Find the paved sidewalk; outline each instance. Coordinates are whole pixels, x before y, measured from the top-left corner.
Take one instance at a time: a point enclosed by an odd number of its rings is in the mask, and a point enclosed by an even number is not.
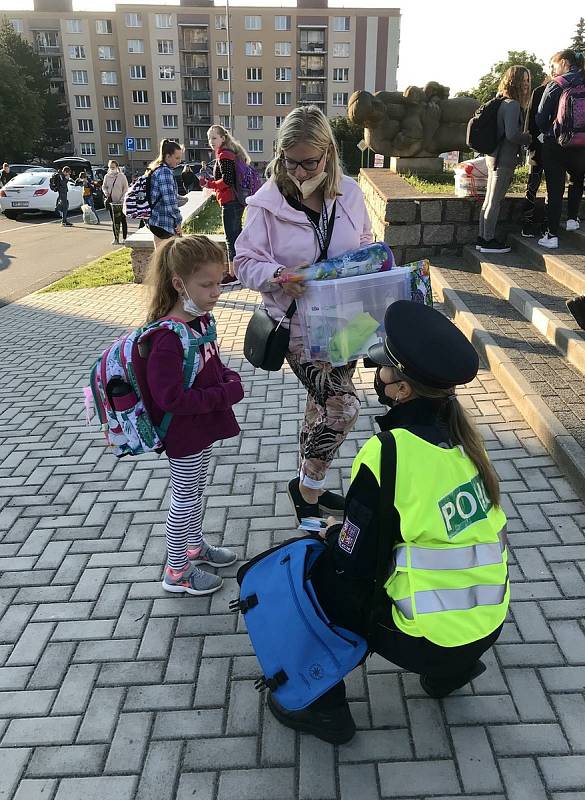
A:
[[[123,329],[141,321],[143,288],[132,285],[30,297],[0,310],[0,614],[0,800],[309,800],[443,797],[578,800],[585,798],[585,507],[488,371],[460,394],[479,423],[502,481],[512,549],[513,605],[500,642],[488,657],[489,670],[469,688],[440,703],[423,695],[416,678],[375,657],[349,677],[348,688],[359,731],[351,745],[335,748],[305,735],[296,735],[274,722],[252,684],[258,672],[241,619],[227,611],[228,601],[237,594],[233,568],[223,590],[211,598],[171,597],[160,589],[168,481],[166,460],[153,457],[117,461],[105,452],[101,434],[85,426],[79,398],[93,358]],[[244,291],[226,292],[217,310],[223,354],[243,376],[247,398],[237,407],[243,435],[215,448],[204,525],[211,541],[234,546],[245,559],[293,533],[285,486],[296,466],[297,431],[305,396],[291,372],[270,376],[253,370],[242,358],[243,334],[257,295]],[[358,377],[364,407],[357,428],[344,445],[331,473],[331,488],[347,485],[351,462],[380,410],[371,387],[371,372],[362,369]]]

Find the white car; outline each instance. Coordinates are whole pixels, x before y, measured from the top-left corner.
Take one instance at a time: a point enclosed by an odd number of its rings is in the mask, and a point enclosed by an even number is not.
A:
[[[0,189],[0,207],[7,218],[14,219],[22,212],[54,212],[58,199],[58,194],[51,189],[49,183],[52,172],[42,171],[31,171],[17,175]],[[74,211],[79,209],[83,201],[82,186],[76,186],[70,181],[68,191],[69,211]]]

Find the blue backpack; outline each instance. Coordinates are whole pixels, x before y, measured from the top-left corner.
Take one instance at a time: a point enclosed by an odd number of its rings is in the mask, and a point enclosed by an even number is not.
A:
[[[261,554],[240,568],[237,577],[240,588],[240,597],[230,603],[230,610],[242,612],[255,653],[264,674],[255,684],[259,692],[268,687],[282,707],[292,711],[305,708],[340,681],[363,660],[367,651],[367,641],[359,635],[331,623],[320,606],[309,576],[313,566],[327,547],[319,538],[306,537],[290,540]]]

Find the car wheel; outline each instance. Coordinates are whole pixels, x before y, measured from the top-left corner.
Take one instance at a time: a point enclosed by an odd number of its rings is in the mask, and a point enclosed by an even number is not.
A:
[[[17,219],[18,215],[18,212],[11,210],[7,210],[3,213],[7,219],[13,220]]]

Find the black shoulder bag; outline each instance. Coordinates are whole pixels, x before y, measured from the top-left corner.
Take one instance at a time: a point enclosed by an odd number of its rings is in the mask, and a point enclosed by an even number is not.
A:
[[[293,301],[279,321],[272,320],[262,304],[254,313],[247,326],[244,342],[244,356],[253,366],[269,371],[276,371],[282,368],[289,345],[290,335],[289,325],[284,326],[285,320],[290,321],[296,310],[296,300]],[[335,221],[336,201],[333,206],[330,217],[327,215],[326,206],[324,201],[322,218],[325,230],[308,217],[314,229],[321,248],[321,252],[318,261],[326,259]]]

